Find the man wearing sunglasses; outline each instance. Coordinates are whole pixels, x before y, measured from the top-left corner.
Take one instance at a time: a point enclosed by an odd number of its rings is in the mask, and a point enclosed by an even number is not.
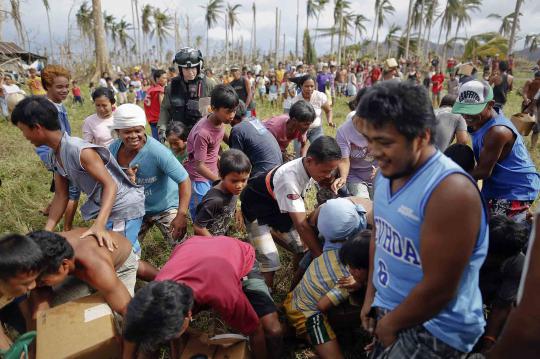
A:
[[[512,122],[505,118],[502,112],[497,112],[494,108],[493,90],[487,82],[474,80],[466,83],[460,87],[457,100],[453,108],[453,113],[462,114],[471,132],[472,144],[477,165],[470,174],[477,180],[483,180],[482,195],[488,204],[491,215],[504,215],[519,222],[525,219],[529,207],[537,197],[540,189],[540,178],[521,137]]]
[[[199,101],[202,98],[209,97],[210,90],[202,70],[204,61],[201,51],[193,48],[186,47],[181,49],[175,56],[173,63],[177,64],[179,68],[179,72],[178,76],[173,78],[169,85],[165,88],[165,94],[162,102],[158,124],[160,135],[163,140],[167,125],[172,121],[179,121],[185,126],[188,134],[193,126],[200,120],[203,115],[200,110]]]

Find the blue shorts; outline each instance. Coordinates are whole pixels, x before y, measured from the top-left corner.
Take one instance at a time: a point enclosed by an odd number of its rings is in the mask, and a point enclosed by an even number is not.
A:
[[[189,205],[189,211],[193,222],[195,219],[197,205],[200,203],[205,194],[209,191],[212,186],[212,181],[192,181],[192,194]]]
[[[69,200],[73,200],[78,201],[80,197],[81,191],[73,182],[69,181],[68,184],[68,196]]]
[[[143,221],[143,217],[139,217],[134,219],[126,220],[109,220],[106,225],[106,229],[119,233],[123,235],[131,242],[133,251],[135,254],[140,255],[141,251],[141,247],[138,239],[138,235]]]

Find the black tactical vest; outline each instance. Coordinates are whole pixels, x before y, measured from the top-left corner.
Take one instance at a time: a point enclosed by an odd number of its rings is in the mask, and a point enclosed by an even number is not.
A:
[[[188,131],[201,119],[202,115],[199,109],[199,98],[206,92],[205,85],[205,81],[200,77],[196,77],[194,81],[190,84],[196,86],[196,90],[192,94],[188,89],[188,84],[185,83],[182,77],[178,76],[171,80],[170,100],[172,109],[171,118],[172,121],[179,121],[184,124]]]

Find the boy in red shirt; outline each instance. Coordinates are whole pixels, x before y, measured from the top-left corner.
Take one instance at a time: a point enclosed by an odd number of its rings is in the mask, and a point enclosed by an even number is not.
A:
[[[431,79],[432,83],[432,101],[433,107],[437,106],[440,102],[440,95],[442,91],[445,77],[443,73],[442,74],[442,70],[438,69],[438,72],[437,72],[433,75]]]
[[[77,81],[73,80],[72,83],[72,88],[73,102],[75,103],[79,103],[81,106],[83,103],[82,97],[81,93],[81,90],[77,83]]]
[[[168,74],[163,70],[156,70],[153,74],[154,83],[147,91],[146,97],[144,101],[144,108],[147,120],[150,125],[153,138],[159,141],[158,130],[157,124],[159,119],[161,103],[164,97],[164,89],[167,84],[168,80]]]

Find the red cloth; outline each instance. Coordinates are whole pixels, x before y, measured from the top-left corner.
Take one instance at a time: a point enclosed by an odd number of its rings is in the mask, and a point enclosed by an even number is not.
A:
[[[144,108],[147,120],[150,123],[157,123],[159,119],[160,111],[160,105],[159,96],[164,93],[164,87],[158,84],[155,84],[147,90],[147,94],[144,103]]]
[[[443,87],[443,84],[445,77],[442,73],[437,73],[433,75],[431,79],[433,84],[432,88],[432,92],[434,93],[438,93],[442,91]]]
[[[72,93],[74,97],[81,97],[81,91],[80,87],[73,87],[72,89]]]
[[[287,133],[286,126],[289,119],[289,115],[283,114],[271,118],[263,122],[263,123],[266,128],[276,139],[280,147],[281,151],[285,151],[291,141],[295,139],[302,143],[307,142],[307,136],[305,133],[303,134],[297,131],[291,137],[287,137]]]
[[[374,83],[379,80],[379,79],[381,75],[381,70],[377,68],[373,68],[371,71],[371,79],[373,83]]]
[[[156,277],[157,281],[170,280],[187,285],[193,290],[196,307],[204,307],[208,306],[217,311],[226,323],[246,335],[252,334],[258,326],[259,320],[257,315],[242,289],[241,279],[251,271],[255,260],[255,252],[251,245],[229,237],[222,236],[212,237],[194,236],[177,246],[166,263]]]

